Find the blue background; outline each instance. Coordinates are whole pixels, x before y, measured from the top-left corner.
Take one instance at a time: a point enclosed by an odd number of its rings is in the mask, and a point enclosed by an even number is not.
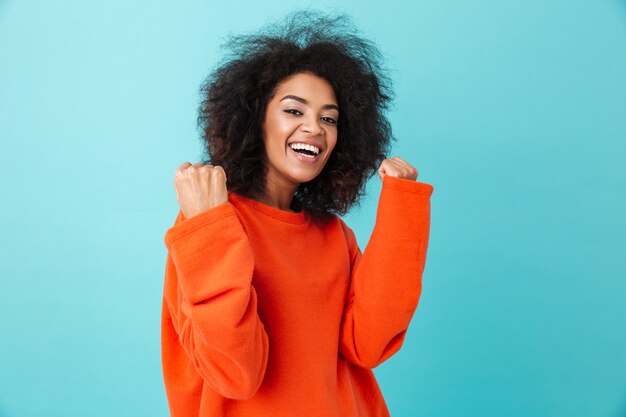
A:
[[[390,116],[397,141],[393,152],[418,167],[420,181],[433,184],[431,234],[422,298],[401,352],[374,370],[393,416],[626,416],[626,168],[626,0],[422,1],[325,1],[301,4],[351,14],[364,34],[380,45],[395,83],[396,100]],[[0,224],[0,416],[164,416],[168,414],[160,367],[160,308],[166,252],[162,237],[178,213],[172,175],[181,162],[201,160],[201,144],[196,126],[199,85],[218,58],[220,40],[230,32],[251,31],[293,9],[294,2],[202,2],[126,1],[88,2],[75,0],[59,2],[0,1],[0,185],[2,193]],[[380,184],[377,176],[368,184],[368,199],[346,217],[364,249],[373,225]]]

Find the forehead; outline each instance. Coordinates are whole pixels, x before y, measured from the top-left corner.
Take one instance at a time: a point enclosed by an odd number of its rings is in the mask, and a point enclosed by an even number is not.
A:
[[[314,74],[308,73],[297,73],[286,78],[277,85],[276,92],[273,98],[275,100],[281,100],[284,95],[290,94],[299,96],[311,102],[323,102],[323,104],[336,103],[336,99],[334,91],[332,87],[328,81]]]

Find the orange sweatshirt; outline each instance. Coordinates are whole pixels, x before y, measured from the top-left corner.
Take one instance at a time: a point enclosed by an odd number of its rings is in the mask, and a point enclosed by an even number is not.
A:
[[[399,350],[419,300],[429,237],[432,185],[385,175],[379,202],[375,227],[365,251],[361,253],[352,230],[336,215],[330,223],[323,225],[311,220],[306,212],[287,212],[231,192],[228,202],[187,219],[179,212],[174,225],[167,230],[164,239],[167,251],[162,319],[162,360],[164,380],[171,416],[176,417],[283,417],[371,417],[390,416],[372,370]]]

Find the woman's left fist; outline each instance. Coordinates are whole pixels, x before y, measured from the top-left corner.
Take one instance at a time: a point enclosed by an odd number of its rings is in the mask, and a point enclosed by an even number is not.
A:
[[[382,182],[384,176],[387,175],[400,178],[403,178],[415,181],[418,175],[417,169],[398,156],[391,157],[393,158],[383,160],[378,170],[378,174]]]

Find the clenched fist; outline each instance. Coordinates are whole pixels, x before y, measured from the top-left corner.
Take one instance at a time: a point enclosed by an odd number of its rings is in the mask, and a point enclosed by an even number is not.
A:
[[[382,182],[384,176],[388,175],[401,178],[409,179],[415,181],[418,175],[417,169],[398,156],[394,156],[393,158],[383,160],[378,170],[378,174]]]
[[[186,161],[176,170],[174,182],[176,197],[182,212],[185,218],[189,218],[228,201],[228,196],[226,184],[226,175],[224,169],[220,166],[204,165],[201,163],[192,164]]]

